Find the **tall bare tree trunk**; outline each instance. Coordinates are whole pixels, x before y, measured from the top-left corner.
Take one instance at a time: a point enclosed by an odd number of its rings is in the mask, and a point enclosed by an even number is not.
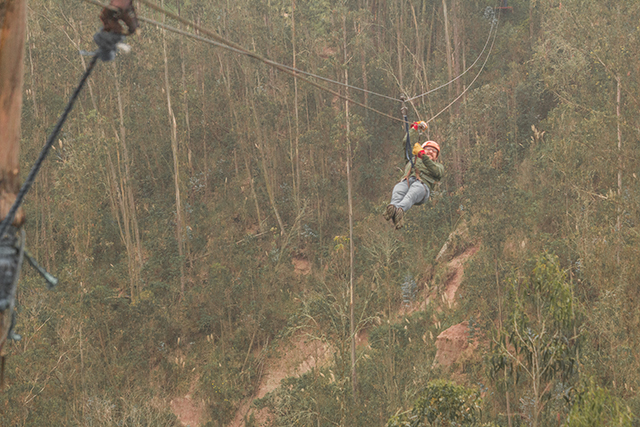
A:
[[[186,129],[185,143],[187,154],[187,163],[189,172],[189,176],[195,176],[195,172],[192,158],[191,137],[190,117],[189,110],[189,102],[186,67],[185,62],[185,52],[187,48],[184,44],[181,44],[181,81],[182,85],[183,101],[185,120],[184,124]],[[189,238],[184,238],[184,246],[185,259],[183,264],[190,263],[188,264],[192,269],[193,265],[193,260],[191,256],[192,252]],[[188,224],[189,222],[188,213],[185,209],[183,221]],[[192,199],[189,203],[194,204]],[[187,197],[189,197],[189,192],[187,192]]]
[[[32,52],[31,43],[27,42],[26,44],[28,48],[31,82],[30,92],[32,101],[33,102],[34,116],[37,119],[39,119],[39,107],[37,101],[37,97],[35,73],[34,69]],[[28,36],[29,40],[32,36]]]
[[[364,35],[363,27],[363,23],[359,22],[354,22],[354,28],[360,40],[359,46],[360,56],[360,62],[361,68],[363,89],[365,90],[364,94],[364,105],[367,106],[369,105],[368,100],[368,92],[369,88],[368,84],[367,61],[367,57],[366,53],[367,45],[366,39]],[[365,117],[369,117],[369,110],[365,110]]]
[[[205,87],[205,82],[204,69],[201,75],[202,103],[202,120],[201,124],[203,129],[202,136],[203,165],[202,169],[204,172],[203,176],[204,182],[204,201],[207,205],[209,202],[209,192],[208,181],[209,171],[208,156],[209,150],[207,142],[207,135],[208,125],[207,114],[208,110],[207,101],[208,96]]]
[[[448,11],[447,7],[446,0],[442,0],[444,20],[445,38],[446,54],[448,73],[449,80],[452,80],[453,76],[452,51],[450,34],[449,29],[449,22]],[[448,87],[448,95],[451,100],[452,97],[452,89],[450,84]]]
[[[420,75],[422,72],[424,63],[423,58],[423,36],[420,31],[421,27],[418,23],[417,16],[414,5],[409,3],[416,35],[415,40],[415,52],[413,68],[412,91],[416,91],[416,86],[419,87],[421,86],[421,82]]]
[[[259,232],[263,232],[263,222],[261,213],[258,201],[257,194],[255,190],[254,181],[251,173],[248,156],[243,156],[248,178],[250,184],[250,188],[253,199],[255,204],[258,222],[258,226]]]
[[[251,172],[248,148],[240,143],[241,151],[245,153],[241,156],[244,160],[245,167],[250,186],[251,194],[255,204],[258,224],[259,231],[260,233],[264,232],[263,225],[263,221],[259,203],[255,189],[254,180]],[[237,109],[234,104],[234,97],[230,85],[226,85],[227,92],[229,99],[230,110],[232,111],[236,125],[236,132],[239,136],[240,129],[243,129],[244,120],[240,120],[238,116]],[[221,57],[219,57],[221,64],[221,71],[225,77],[225,81],[230,81],[230,72],[228,67],[223,66]]]
[[[617,137],[618,159],[617,188],[618,197],[617,220],[618,243],[616,253],[616,259],[618,266],[620,263],[620,250],[622,242],[622,230],[621,217],[622,211],[620,203],[622,202],[622,172],[623,168],[622,145],[621,112],[621,79],[618,75],[616,78],[617,82],[616,107],[617,127]]]
[[[398,79],[399,85],[402,91],[404,89],[403,78],[403,67],[402,63],[403,53],[402,34],[403,21],[403,13],[402,0],[401,0],[398,13],[397,20],[396,37],[397,51],[398,73]]]
[[[269,200],[280,228],[280,234],[285,235],[285,228],[276,205],[275,195],[273,185],[271,181],[272,177],[267,166],[267,162],[264,150],[264,143],[265,139],[264,134],[260,131],[261,127],[257,114],[255,104],[252,98],[251,102],[251,106],[250,110],[253,111],[254,120],[256,128],[260,133],[258,134],[260,141],[256,145],[260,154],[261,166],[263,171],[265,184],[267,189]]]
[[[353,229],[353,213],[351,172],[352,152],[350,138],[350,128],[349,103],[345,100],[346,139],[347,156],[346,167],[347,174],[348,194],[349,233],[350,253],[350,285],[349,289],[350,325],[350,343],[352,388],[354,399],[357,395],[356,353],[355,348],[355,327],[354,304],[354,252]],[[349,84],[348,68],[346,20],[346,14],[343,17],[343,43],[344,65],[344,74],[345,84]],[[345,85],[345,92],[347,99],[349,95],[347,87]]]
[[[534,27],[533,12],[535,5],[536,1],[530,1],[529,4],[529,39],[530,47],[533,48],[534,40]]]
[[[179,156],[177,136],[177,125],[175,116],[172,108],[170,90],[167,52],[166,37],[166,31],[163,30],[163,47],[164,69],[164,80],[167,99],[168,116],[171,129],[171,143],[174,171],[174,183],[176,206],[176,237],[178,248],[180,271],[181,299],[183,298],[185,289],[184,256],[183,222],[182,213],[180,189],[179,166]]]
[[[19,177],[19,144],[21,124],[24,51],[26,28],[26,0],[8,0],[0,4],[0,221],[6,217],[15,201],[20,186]],[[0,316],[0,355],[3,355],[3,350],[9,331],[13,314],[14,303],[12,298],[9,307],[4,308]],[[23,211],[19,209],[13,221],[13,226],[21,226],[24,222],[25,216]]]
[[[424,91],[428,91],[430,88],[429,83],[429,79],[427,71],[427,63],[431,58],[433,35],[433,31],[436,15],[436,6],[434,3],[432,11],[431,18],[428,33],[428,37],[427,50],[422,68],[423,72],[424,84]],[[429,108],[431,117],[434,114],[432,110],[431,102],[428,100],[432,99],[423,97],[421,99],[421,103],[429,102]]]
[[[462,25],[460,17],[460,0],[451,0],[451,17],[453,28],[452,74],[449,79],[455,78],[461,74],[462,52],[461,29]],[[463,185],[463,180],[464,168],[463,164],[464,160],[464,154],[466,147],[466,142],[463,135],[456,136],[456,148],[454,156],[455,179],[457,188]],[[454,120],[458,118],[460,114],[460,107],[461,103],[457,102],[452,105],[451,119]],[[457,79],[454,84],[455,86],[455,97],[458,97],[462,92],[462,79]]]
[[[502,299],[500,282],[498,268],[498,259],[495,255],[494,260],[496,283],[497,294],[498,304],[498,319],[499,329],[502,330],[503,326],[502,303]],[[512,427],[511,414],[509,392],[507,370],[504,370],[505,391],[506,407],[507,413],[508,427]]]
[[[300,196],[300,185],[301,181],[300,174],[299,147],[299,115],[298,92],[297,78],[294,76],[294,99],[295,121],[295,165],[294,194],[294,198],[296,206],[296,216],[300,214],[301,205]],[[292,34],[293,68],[297,68],[296,36],[295,27],[295,0],[292,0]]]
[[[119,229],[121,238],[125,246],[127,252],[128,266],[128,270],[130,285],[130,296],[132,301],[136,301],[137,297],[136,287],[137,279],[133,240],[131,230],[130,212],[127,208],[127,200],[124,193],[126,184],[120,168],[121,161],[119,149],[118,148],[116,161],[120,173],[117,172],[113,161],[110,154],[107,158],[108,164],[107,181],[109,185],[109,196],[113,215],[117,222]],[[119,139],[116,133],[116,138]]]
[[[183,97],[184,112],[185,116],[186,136],[187,159],[190,173],[194,176],[194,169],[192,159],[191,138],[191,134],[188,97],[188,90],[186,78],[186,70],[184,54],[186,47],[182,44],[181,53],[181,78]]]
[[[453,52],[451,44],[451,37],[449,31],[449,19],[446,0],[442,0],[444,19],[445,39],[448,73],[449,80],[451,80],[455,77]],[[459,148],[460,142],[459,138],[456,142],[457,148],[454,153],[453,165],[455,180],[457,185],[461,185],[462,181],[462,172],[460,146]],[[450,121],[453,122],[457,113],[457,107],[450,110]],[[453,99],[454,97],[452,85],[448,85],[448,93],[449,99]],[[454,32],[455,30],[455,21],[456,9],[455,0],[452,0],[452,6],[454,18]],[[455,87],[457,92],[460,90],[457,81]]]
[[[142,253],[140,236],[136,210],[136,206],[131,181],[131,174],[130,170],[131,162],[129,154],[129,150],[126,141],[126,129],[124,123],[124,111],[116,64],[114,63],[116,91],[118,105],[119,119],[119,137],[116,133],[120,142],[122,153],[122,162],[118,157],[118,162],[119,180],[117,181],[119,189],[120,201],[119,205],[121,211],[124,229],[123,238],[127,252],[129,272],[131,299],[135,300],[139,294],[140,273],[142,266]],[[112,167],[112,175],[116,169]],[[120,168],[124,164],[124,171]]]
[[[451,16],[453,28],[453,56],[452,60],[453,70],[453,79],[461,74],[462,50],[461,33],[460,10],[459,12],[460,5],[459,0],[451,0]],[[462,91],[462,81],[458,78],[455,82],[455,92],[456,98]],[[455,117],[457,117],[459,113],[459,103],[453,104],[453,112]]]

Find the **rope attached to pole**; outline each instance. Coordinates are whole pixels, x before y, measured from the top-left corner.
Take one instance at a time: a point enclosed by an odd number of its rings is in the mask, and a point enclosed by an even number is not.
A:
[[[98,55],[94,55],[87,69],[82,77],[78,86],[72,95],[65,109],[41,151],[39,156],[28,175],[19,192],[16,197],[16,199],[9,212],[0,225],[0,236],[4,235],[7,229],[12,222],[25,196],[35,180],[36,176],[40,169],[48,153],[68,116],[86,81],[93,70],[98,59]]]

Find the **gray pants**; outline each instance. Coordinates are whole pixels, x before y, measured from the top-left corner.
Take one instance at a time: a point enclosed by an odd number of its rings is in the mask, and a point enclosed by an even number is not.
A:
[[[405,213],[412,205],[420,205],[427,201],[430,195],[429,189],[427,185],[418,180],[414,177],[410,177],[408,186],[406,180],[402,180],[394,186],[390,203],[395,206],[401,208]]]

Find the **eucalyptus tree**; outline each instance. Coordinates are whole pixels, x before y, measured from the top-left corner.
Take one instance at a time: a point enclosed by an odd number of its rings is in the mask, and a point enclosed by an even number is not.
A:
[[[536,259],[534,268],[520,277],[514,277],[511,281],[510,299],[511,303],[508,309],[508,320],[494,332],[492,347],[492,363],[495,371],[507,370],[514,383],[522,381],[525,388],[521,388],[521,400],[528,394],[532,402],[530,410],[525,413],[533,427],[543,424],[542,414],[546,401],[556,386],[556,381],[560,380],[563,387],[567,388],[567,383],[577,367],[577,351],[578,347],[577,322],[574,310],[574,300],[572,286],[566,282],[565,273],[561,270],[556,256],[546,253]]]
[[[536,47],[534,69],[554,97],[557,104],[544,124],[547,140],[537,151],[546,158],[540,162],[544,174],[554,177],[546,206],[558,221],[558,227],[567,243],[573,265],[570,272],[584,290],[581,301],[591,314],[588,318],[592,334],[589,338],[595,343],[608,342],[606,350],[599,344],[585,347],[590,353],[588,367],[615,392],[622,378],[638,381],[638,362],[627,357],[628,352],[637,352],[639,343],[633,337],[640,324],[640,317],[633,301],[638,295],[638,287],[633,284],[638,273],[638,249],[637,240],[640,209],[637,174],[639,153],[637,141],[640,124],[636,111],[640,97],[640,88],[634,74],[640,64],[639,54],[628,47],[640,38],[637,22],[640,11],[640,5],[632,0],[611,4],[592,1],[563,4],[560,8],[552,2],[543,1],[538,5],[547,12],[542,17],[542,34]]]

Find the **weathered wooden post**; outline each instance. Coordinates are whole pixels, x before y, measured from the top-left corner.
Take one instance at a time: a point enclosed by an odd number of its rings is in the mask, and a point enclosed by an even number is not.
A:
[[[19,146],[21,119],[23,76],[23,63],[26,27],[26,0],[0,0],[0,220],[5,218],[14,202],[20,187],[19,172]],[[14,290],[0,289],[0,348],[0,357],[4,354],[3,349],[10,330],[14,309],[13,295],[5,295]],[[11,255],[0,253],[0,286],[7,286],[19,272],[17,264]],[[17,228],[21,227],[25,220],[24,212],[20,208],[11,224]],[[0,236],[1,240],[15,241],[15,229],[10,229],[5,236]],[[0,250],[4,250],[8,246],[2,243]]]

